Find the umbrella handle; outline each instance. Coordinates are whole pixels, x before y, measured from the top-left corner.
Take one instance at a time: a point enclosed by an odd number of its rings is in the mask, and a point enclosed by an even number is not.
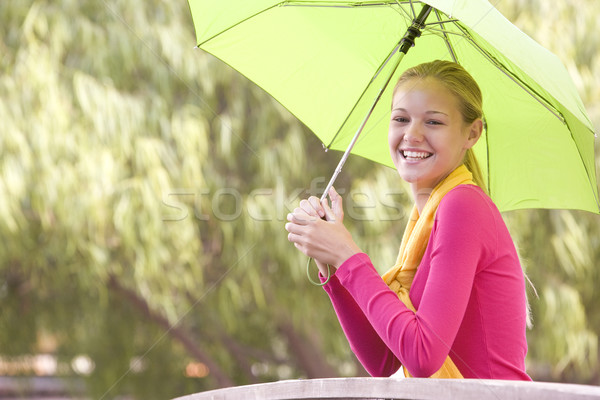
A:
[[[307,275],[308,279],[313,285],[317,286],[321,286],[321,287],[325,285],[330,281],[331,277],[331,270],[329,264],[327,264],[327,269],[328,273],[327,275],[327,279],[323,282],[322,283],[314,281],[311,277],[310,272],[310,264],[313,259],[312,257],[308,259],[307,266]]]

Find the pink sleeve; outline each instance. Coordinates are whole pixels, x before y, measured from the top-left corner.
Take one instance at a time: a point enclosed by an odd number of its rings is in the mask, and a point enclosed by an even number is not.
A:
[[[478,206],[468,208],[448,201],[444,209],[440,206],[430,240],[431,252],[430,272],[416,314],[406,307],[382,280],[366,254],[356,254],[339,267],[335,275],[339,283],[349,294],[382,341],[414,377],[428,377],[438,370],[449,353],[463,318],[469,299],[476,269],[481,257],[481,242],[472,238],[482,238],[481,227],[494,221]],[[352,331],[357,328],[352,325],[344,329]],[[379,352],[380,343],[374,339]],[[364,348],[370,345],[360,342]]]
[[[370,322],[349,293],[340,283],[335,274],[324,288],[328,294],[331,300],[335,311],[352,350],[363,366],[371,376],[378,377],[386,377],[391,375],[397,371],[401,366],[397,358],[379,336],[372,326]],[[355,261],[361,262],[359,257],[352,257],[345,263],[351,263]]]

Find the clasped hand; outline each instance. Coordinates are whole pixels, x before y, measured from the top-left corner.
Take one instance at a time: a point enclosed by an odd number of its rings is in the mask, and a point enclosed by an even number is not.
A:
[[[360,248],[356,245],[349,232],[343,224],[343,215],[342,199],[332,186],[328,194],[331,201],[331,208],[326,199],[321,202],[317,197],[313,196],[300,202],[299,207],[295,208],[293,212],[287,215],[288,223],[284,226],[288,233],[288,240],[293,243],[302,252],[315,260],[323,276],[327,274],[327,265],[331,266],[334,270],[350,257],[355,254],[361,252]]]

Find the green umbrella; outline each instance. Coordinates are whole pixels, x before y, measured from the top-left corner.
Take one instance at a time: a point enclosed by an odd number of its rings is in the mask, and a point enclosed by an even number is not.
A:
[[[474,149],[487,180],[490,195],[501,210],[529,208],[564,208],[600,212],[594,162],[594,132],[581,100],[566,70],[558,58],[516,28],[485,0],[361,1],[189,0],[199,48],[212,54],[239,71],[269,93],[315,133],[327,148],[347,151],[393,167],[387,144],[387,134],[393,83],[406,68],[435,59],[453,60],[461,64],[478,81],[484,96],[484,117],[488,127]],[[345,160],[345,154],[335,175]]]

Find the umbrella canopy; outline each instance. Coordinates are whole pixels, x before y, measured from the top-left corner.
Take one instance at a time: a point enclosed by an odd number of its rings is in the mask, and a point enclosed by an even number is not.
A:
[[[398,76],[408,67],[437,59],[457,61],[474,77],[483,91],[484,117],[488,127],[474,149],[487,180],[490,195],[501,210],[528,208],[563,208],[600,212],[594,162],[594,132],[581,100],[571,79],[559,59],[515,27],[485,0],[361,1],[189,0],[199,47],[227,63],[268,92],[316,134],[328,149],[344,150],[365,118],[380,90],[391,75],[391,83],[382,94],[352,152],[380,163],[393,167],[387,143],[387,135],[393,86]],[[425,5],[434,7],[426,19],[421,35],[397,68],[398,48],[407,30]]]

